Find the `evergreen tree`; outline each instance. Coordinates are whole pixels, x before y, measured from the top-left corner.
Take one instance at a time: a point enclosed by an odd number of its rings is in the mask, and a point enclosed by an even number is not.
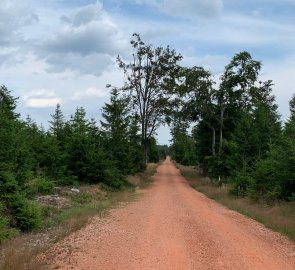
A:
[[[281,190],[283,198],[292,198],[294,201],[295,195],[295,96],[294,94],[290,102],[290,117],[285,126],[283,134],[283,152],[281,156],[285,157],[284,162],[282,162],[286,168],[282,171],[287,171],[284,178],[281,179]]]
[[[129,121],[130,119],[128,131],[128,136],[130,144],[130,154],[132,171],[129,173],[133,174],[137,172],[142,171],[146,168],[146,164],[144,162],[142,149],[141,142],[140,128],[139,127],[137,114],[132,116],[130,116]]]
[[[44,147],[46,155],[44,156],[43,161],[44,166],[47,173],[52,179],[58,180],[59,184],[70,184],[72,180],[69,171],[68,161],[69,159],[69,154],[67,150],[67,145],[69,137],[69,130],[66,130],[66,122],[60,106],[61,105],[57,104],[54,114],[50,115],[52,119],[49,122],[49,130],[46,135],[46,139]]]
[[[5,86],[1,86],[0,89],[0,143],[0,199],[1,203],[4,203],[4,209],[6,213],[10,213],[10,222],[15,224],[15,226],[22,230],[30,230],[40,226],[41,214],[40,208],[34,203],[29,201],[26,197],[26,185],[27,179],[33,167],[31,163],[33,156],[30,150],[31,137],[28,141],[26,136],[28,128],[25,123],[19,120],[19,115],[15,112],[17,99],[12,96],[10,91]],[[1,231],[0,239],[6,232]]]
[[[107,143],[108,152],[109,158],[115,162],[115,166],[125,175],[129,173],[131,167],[130,154],[130,144],[128,140],[128,129],[130,118],[128,114],[127,105],[127,101],[123,99],[120,99],[118,89],[113,89],[111,93],[110,103],[104,105],[102,115],[105,121],[101,121],[102,128],[108,138]]]
[[[268,155],[269,152],[273,143],[278,143],[281,132],[279,117],[277,113],[277,106],[275,103],[275,98],[272,96],[271,81],[267,81],[258,87],[253,87],[251,90],[251,98],[247,106],[242,111],[240,120],[238,122],[227,145],[228,153],[226,156],[226,165],[235,184],[235,188],[239,189],[244,195],[250,186],[254,183],[256,191],[262,192],[263,190],[258,186],[266,184],[261,182],[260,177],[254,179],[250,176],[258,163]]]
[[[0,149],[0,171],[8,170],[13,172],[15,166],[14,161],[16,150],[15,146],[17,140],[16,135],[17,131],[18,119],[19,115],[15,112],[17,99],[11,96],[11,92],[4,86],[0,86],[0,142],[1,140]]]
[[[87,182],[91,179],[87,179],[87,152],[89,145],[89,140],[88,133],[90,124],[86,117],[86,110],[82,107],[77,108],[75,114],[71,118],[67,124],[67,129],[69,136],[66,143],[66,150],[68,154],[68,164],[70,172],[77,177],[78,182]]]
[[[195,144],[191,136],[189,136],[187,130],[189,127],[188,123],[182,121],[178,119],[174,124],[171,130],[172,140],[171,151],[171,155],[173,159],[180,163],[184,165],[196,165],[197,161],[196,157],[196,153]]]
[[[155,163],[159,162],[160,158],[159,149],[158,150],[156,139],[152,137],[148,141],[148,161],[151,162]]]
[[[139,165],[143,162],[138,160],[143,155],[140,155],[138,131],[139,131],[135,116],[131,116],[128,107],[128,100],[120,98],[119,93],[117,89],[113,89],[111,95],[110,103],[104,105],[102,115],[106,121],[101,121],[102,128],[107,138],[107,146],[109,159],[114,161],[115,167],[124,175],[138,171],[142,165]]]
[[[65,119],[63,114],[61,110],[60,104],[57,104],[54,114],[51,115],[52,119],[53,120],[49,121],[50,126],[49,129],[50,134],[51,134],[58,140],[62,140],[63,133],[65,124]]]

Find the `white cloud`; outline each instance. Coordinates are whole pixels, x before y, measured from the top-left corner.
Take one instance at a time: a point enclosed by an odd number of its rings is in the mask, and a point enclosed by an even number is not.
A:
[[[73,70],[75,73],[99,75],[113,63],[113,58],[126,49],[127,45],[125,38],[121,33],[118,26],[112,22],[108,14],[104,11],[99,1],[94,4],[90,4],[86,6],[76,8],[65,15],[62,15],[58,26],[58,30],[48,34],[49,37],[41,44],[37,52],[38,56],[42,59],[45,59],[49,66],[48,69],[49,72],[60,72],[66,70]]]
[[[1,0],[0,11],[0,46],[14,46],[25,40],[23,36],[21,31],[24,27],[32,24],[38,22],[39,18],[23,1],[17,2],[6,0]]]
[[[59,103],[60,105],[61,101],[62,100],[58,97],[57,97],[55,92],[53,91],[49,91],[44,89],[40,89],[40,90],[31,91],[24,95],[23,98],[25,106],[31,108],[45,108],[54,107]]]
[[[24,95],[24,99],[27,99],[33,97],[45,97],[47,98],[56,96],[56,93],[54,91],[50,91],[43,89],[38,89],[40,90],[31,91],[27,93]]]
[[[68,25],[65,26],[56,33],[53,38],[45,42],[44,49],[49,52],[56,53],[69,53],[67,52],[76,53],[85,56],[94,53],[108,53],[112,55],[117,53],[120,49],[120,43],[123,43],[118,36],[118,29],[112,25],[107,24],[103,21],[93,21],[85,25],[76,26]]]
[[[103,90],[93,87],[91,87],[84,91],[77,91],[73,96],[71,99],[71,100],[75,101],[87,98],[97,98],[106,97],[110,94],[109,93],[107,90]]]
[[[16,1],[5,0],[1,0],[0,9],[0,66],[10,66],[18,64],[24,61],[25,55],[28,51],[27,44],[28,46],[28,41],[26,35],[23,33],[26,29],[39,22],[39,18],[32,7],[30,7],[26,1],[14,0]]]
[[[68,23],[75,27],[78,27],[82,25],[86,25],[94,21],[98,21],[103,20],[104,13],[102,4],[98,1],[96,3],[91,5],[83,6],[70,13],[72,14],[62,16],[61,19],[67,23]]]
[[[46,71],[50,73],[60,73],[66,71],[72,72],[76,75],[82,75],[91,74],[96,76],[100,76],[104,71],[110,68],[114,61],[112,57],[107,54],[99,54],[97,53],[85,56],[82,56],[78,54],[70,53],[53,53],[47,56],[46,62],[48,65]]]
[[[57,98],[31,98],[27,100],[26,101],[25,105],[28,107],[33,108],[44,108],[55,107],[56,105],[61,103],[61,99]]]

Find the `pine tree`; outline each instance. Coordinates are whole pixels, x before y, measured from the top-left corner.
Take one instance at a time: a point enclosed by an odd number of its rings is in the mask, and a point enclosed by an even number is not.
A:
[[[102,115],[105,121],[101,121],[103,131],[106,135],[107,139],[108,151],[109,158],[115,162],[116,168],[126,175],[132,170],[132,163],[130,154],[131,150],[130,145],[130,141],[128,140],[129,132],[130,118],[127,104],[127,100],[120,98],[117,89],[113,89],[111,93],[110,103],[104,105]]]
[[[68,163],[69,155],[67,150],[67,146],[69,135],[66,129],[66,122],[60,106],[61,105],[57,104],[54,114],[50,114],[52,119],[49,122],[49,130],[45,137],[45,144],[43,147],[46,154],[42,157],[43,165],[45,169],[48,176],[58,182],[58,184],[70,184],[72,180],[70,174],[68,173],[69,169]]]
[[[0,89],[0,149],[0,174],[10,174],[14,175],[17,164],[16,157],[18,150],[18,144],[17,146],[18,138],[18,132],[21,131],[17,128],[21,125],[18,118],[20,116],[15,111],[17,103],[17,99],[12,96],[10,91],[4,86],[1,86]]]
[[[49,129],[50,133],[58,140],[60,140],[62,139],[63,131],[65,124],[65,119],[63,114],[61,110],[60,104],[57,104],[54,114],[51,115],[52,119],[49,123],[50,124]]]
[[[146,164],[144,162],[142,148],[141,143],[141,139],[140,130],[138,122],[138,116],[136,115],[131,115],[129,119],[128,136],[128,140],[130,144],[129,154],[130,164],[130,174],[133,174],[142,171],[146,168]]]
[[[66,150],[68,154],[68,164],[69,168],[73,175],[77,177],[78,181],[86,182],[90,181],[87,177],[87,152],[89,143],[88,138],[88,133],[90,124],[86,117],[86,113],[85,108],[81,107],[77,108],[75,114],[71,118],[67,124],[69,136],[66,143]]]
[[[284,143],[283,147],[283,151],[285,159],[284,165],[287,170],[285,177],[281,181],[283,197],[288,198],[292,198],[294,201],[295,195],[295,95],[293,95],[289,103],[290,105],[290,117],[285,126],[283,136]]]

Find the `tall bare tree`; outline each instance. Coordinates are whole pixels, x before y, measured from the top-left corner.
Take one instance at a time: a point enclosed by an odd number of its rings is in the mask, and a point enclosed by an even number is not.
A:
[[[183,58],[168,46],[166,48],[160,47],[155,47],[149,44],[145,44],[142,40],[139,34],[133,34],[134,39],[130,42],[133,48],[132,60],[130,63],[126,63],[119,55],[117,59],[119,66],[123,70],[126,77],[125,85],[122,89],[130,98],[132,108],[138,116],[141,127],[141,138],[145,162],[147,162],[148,153],[147,152],[149,141],[155,133],[158,127],[165,122],[165,117],[169,111],[170,106],[172,101],[178,73],[179,69],[178,62]]]

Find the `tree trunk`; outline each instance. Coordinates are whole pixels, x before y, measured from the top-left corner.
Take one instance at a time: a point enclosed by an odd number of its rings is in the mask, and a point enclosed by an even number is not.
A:
[[[215,156],[216,154],[215,148],[216,140],[216,133],[215,128],[212,127],[212,155]]]
[[[220,126],[219,141],[219,151],[218,153],[220,157],[222,153],[223,143],[223,129],[224,113],[224,108],[221,108],[220,119]]]
[[[143,155],[143,160],[144,164],[147,164],[148,160],[147,150],[147,146],[146,131],[145,118],[144,118],[141,124],[142,128],[141,140]]]
[[[147,164],[148,162],[148,145],[146,139],[143,143],[143,153],[144,157],[143,155],[144,160],[144,164]]]

